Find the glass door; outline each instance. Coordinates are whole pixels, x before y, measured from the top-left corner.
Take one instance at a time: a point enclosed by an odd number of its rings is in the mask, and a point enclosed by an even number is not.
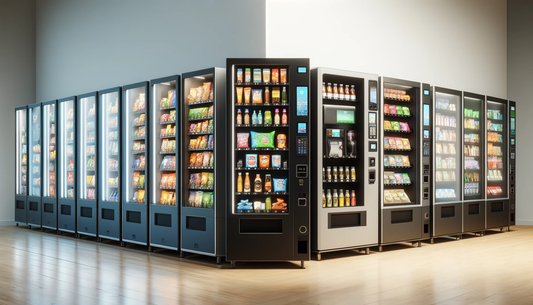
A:
[[[436,203],[451,202],[456,202],[461,200],[461,188],[462,184],[460,179],[462,171],[460,166],[461,154],[461,108],[461,96],[444,93],[440,92],[436,92],[435,113],[435,162],[436,166],[435,181],[435,197]]]
[[[79,110],[80,126],[81,130],[79,132],[80,136],[79,141],[80,141],[79,158],[80,179],[79,183],[80,199],[91,200],[96,200],[96,190],[96,122],[96,101],[95,96],[80,98]]]
[[[464,101],[464,118],[463,133],[464,141],[463,145],[464,157],[464,162],[463,166],[464,170],[464,181],[463,192],[465,200],[470,200],[483,199],[484,181],[483,177],[484,169],[484,161],[483,163],[484,149],[483,145],[484,140],[482,119],[484,100],[479,98],[465,96]]]
[[[487,185],[487,199],[499,198],[503,198],[507,197],[507,129],[506,120],[507,116],[506,109],[506,103],[488,99],[487,104],[487,173],[486,177]]]
[[[21,110],[17,110],[16,115],[16,181],[16,195],[27,195],[27,162],[28,164],[27,155],[27,112],[26,108]]]
[[[57,153],[56,144],[56,105],[55,104],[47,104],[43,106],[43,127],[44,131],[43,136],[44,146],[43,157],[43,171],[46,178],[43,182],[43,196],[55,198],[56,196],[56,151]]]
[[[29,116],[30,120],[29,137],[30,141],[31,149],[29,157],[31,168],[29,175],[30,187],[29,192],[29,196],[41,197],[41,193],[41,124],[41,106],[29,107]]]
[[[101,106],[100,111],[102,111],[101,120],[101,146],[102,144],[101,153],[102,162],[100,166],[102,173],[102,188],[100,191],[100,201],[118,202],[120,197],[120,170],[119,166],[120,162],[119,123],[119,92],[116,91],[101,95]]]
[[[74,100],[69,100],[59,103],[59,111],[62,121],[60,125],[60,150],[59,159],[60,167],[59,165],[60,172],[59,172],[61,184],[60,183],[59,196],[63,199],[74,199],[75,193],[75,162],[74,147],[75,143],[74,141],[75,133],[74,110]]]

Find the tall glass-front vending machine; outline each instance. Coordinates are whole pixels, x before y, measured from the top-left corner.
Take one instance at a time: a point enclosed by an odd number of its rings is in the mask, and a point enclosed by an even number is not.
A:
[[[227,59],[227,127],[228,141],[227,176],[226,260],[230,261],[233,268],[236,261],[300,261],[302,268],[310,256],[310,216],[311,194],[309,169],[314,146],[310,141],[311,128],[309,95],[310,85],[309,59]]]
[[[75,112],[76,114],[77,96],[70,97],[58,100],[58,154],[57,170],[58,176],[58,231],[63,232],[76,233],[76,179],[77,175],[76,160],[76,130],[77,126]]]
[[[48,229],[57,230],[57,190],[56,186],[57,176],[57,164],[56,160],[57,154],[56,128],[57,124],[57,101],[53,100],[42,104],[43,110],[42,120],[43,144],[42,154],[43,158],[43,174],[42,217],[42,227]]]
[[[378,110],[377,105],[377,93],[378,75],[323,68],[318,68],[311,71],[312,84],[313,88],[311,98],[313,107],[312,116],[312,131],[314,147],[312,157],[313,174],[312,179],[312,239],[311,248],[320,261],[322,253],[350,249],[363,249],[368,255],[370,246],[377,246],[379,241],[379,182],[377,173],[379,162],[378,154],[380,145],[377,139]]]
[[[485,172],[485,119],[485,96],[467,92],[463,92],[463,133],[462,137],[463,157],[462,165],[463,201],[463,232],[468,233],[478,233],[482,234],[485,228],[485,197],[486,199],[484,174]],[[441,180],[450,179],[450,175],[444,176],[445,171],[440,171],[443,175],[436,177]],[[441,142],[441,149],[449,149],[452,145],[443,146]]]
[[[37,103],[28,106],[29,130],[29,143],[31,147],[29,153],[29,176],[28,201],[27,222],[30,227],[33,226],[41,227],[42,197],[42,126],[42,103]]]
[[[78,106],[77,110],[78,124],[78,171],[78,194],[77,217],[77,234],[97,237],[97,182],[97,128],[98,124],[97,119],[98,108],[97,107],[97,101],[98,93],[94,92],[78,96]]]
[[[509,176],[508,172],[509,164],[508,145],[509,131],[508,122],[509,118],[508,111],[509,104],[507,100],[491,97],[487,97],[486,112],[486,140],[487,162],[486,178],[487,192],[486,219],[486,229],[502,229],[510,226],[509,184]]]
[[[15,141],[15,152],[16,156],[15,165],[16,180],[15,197],[15,221],[17,225],[22,224],[27,224],[27,213],[28,177],[28,141],[27,137],[28,127],[28,106],[22,106],[15,108],[15,118],[16,124],[15,128],[16,132]]]
[[[433,191],[432,224],[431,243],[435,237],[446,236],[456,236],[460,237],[463,231],[463,195],[462,188],[463,184],[462,179],[462,156],[463,152],[462,133],[462,125],[463,99],[462,92],[454,90],[437,87],[433,87],[433,105],[434,109],[433,116],[433,167],[434,171],[433,178]]]
[[[381,197],[380,208],[381,215],[380,240],[380,251],[383,245],[401,242],[411,242],[420,246],[421,241],[430,237],[431,167],[430,145],[431,131],[430,120],[431,99],[430,88],[428,84],[385,77],[381,77],[381,131],[381,173],[380,193]]]
[[[510,142],[508,146],[509,148],[508,154],[509,156],[509,197],[510,201],[509,205],[510,215],[510,225],[515,225],[516,219],[516,182],[515,178],[516,172],[516,111],[516,102],[512,101],[509,101],[509,140]]]
[[[179,251],[178,235],[179,229],[179,207],[177,198],[179,185],[179,162],[178,148],[179,122],[178,108],[180,80],[178,75],[151,80],[150,99],[150,129],[150,166],[151,174],[149,195],[150,225],[150,247],[155,247]],[[145,119],[141,119],[138,124],[144,124]]]
[[[116,87],[97,92],[99,93],[98,119],[99,123],[98,132],[98,155],[100,159],[97,178],[98,188],[98,238],[112,240],[120,241],[121,223],[121,211],[120,207],[121,199],[121,191],[120,187],[121,173],[121,145],[120,141],[121,137],[121,95],[122,91],[121,87]]]
[[[225,253],[225,237],[226,170],[225,147],[226,141],[226,91],[226,70],[221,68],[211,68],[182,74],[182,82],[183,98],[180,105],[181,119],[182,158],[181,164],[183,164],[180,188],[181,192],[181,257],[186,253],[193,253],[216,257],[218,264]]]
[[[147,204],[148,176],[149,171],[148,162],[148,143],[147,139],[148,135],[147,125],[149,118],[149,106],[147,100],[149,88],[148,82],[141,82],[122,87],[122,124],[123,128],[122,145],[122,159],[123,161],[122,172],[122,244],[131,243],[148,246],[149,208]]]

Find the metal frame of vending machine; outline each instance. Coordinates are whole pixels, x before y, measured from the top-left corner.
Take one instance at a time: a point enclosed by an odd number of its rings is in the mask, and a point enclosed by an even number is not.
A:
[[[77,131],[76,117],[77,109],[77,97],[73,96],[58,100],[58,147],[57,156],[58,160],[57,164],[58,174],[57,178],[58,188],[58,233],[65,232],[77,234],[77,196],[76,192],[77,168]]]
[[[180,75],[175,75],[150,81],[150,128],[150,167],[151,172],[149,182],[150,180],[149,200],[147,201],[150,205],[150,225],[149,234],[150,246],[179,251],[178,233],[179,229],[179,200],[176,200],[179,186],[178,174],[181,169],[179,165],[179,119],[178,104],[180,92]],[[173,180],[167,178],[173,175]]]
[[[84,235],[98,237],[98,187],[97,189],[98,170],[99,156],[97,155],[98,149],[98,92],[92,92],[78,96],[77,119],[78,126],[77,130],[78,140],[78,159],[77,157],[78,164],[77,169],[78,179],[77,183],[78,187],[77,195],[77,231],[78,235]]]
[[[309,97],[310,85],[309,59],[297,58],[277,59],[279,58],[259,59],[250,58],[238,59],[227,59],[227,112],[228,152],[227,165],[228,174],[226,222],[226,260],[231,262],[233,269],[236,262],[247,261],[300,261],[303,269],[304,262],[310,260],[310,206],[311,198],[310,171],[312,140],[310,114],[312,110]],[[265,112],[264,124],[254,124],[253,115],[248,125],[246,111],[242,125],[236,126],[236,120],[239,109],[249,109],[262,119],[261,110]],[[242,193],[237,183],[244,180]],[[246,173],[251,173],[251,178],[247,179]],[[286,110],[286,116],[278,109]],[[240,173],[243,179],[237,178]]]
[[[121,133],[122,126],[121,121],[122,87],[116,87],[97,92],[99,95],[98,101],[99,117],[98,137],[99,141],[98,148],[99,165],[98,176],[98,240],[104,239],[120,241],[121,237],[121,201],[122,197],[120,185],[121,181]]]
[[[433,105],[434,109],[432,117],[433,121],[433,192],[431,244],[435,238],[445,236],[454,236],[459,239],[462,235],[463,229],[463,206],[462,192],[463,181],[461,183],[463,170],[460,166],[459,162],[463,160],[463,149],[462,145],[463,141],[463,120],[463,93],[460,91],[438,87],[433,87]],[[455,115],[456,117],[455,126],[447,126],[446,120],[450,120]],[[452,155],[451,148],[455,149],[456,153]],[[437,122],[437,117],[441,117],[442,121]],[[449,177],[447,180],[444,173]]]
[[[463,101],[462,120],[463,124],[462,133],[463,160],[461,165],[462,171],[463,215],[463,233],[475,233],[483,234],[485,227],[485,203],[486,199],[485,184],[485,134],[485,113],[486,96],[467,92],[463,92]]]
[[[509,101],[489,96],[487,96],[486,115],[487,136],[485,141],[487,152],[487,163],[485,181],[487,188],[486,213],[486,229],[500,229],[501,232],[505,227],[510,230],[510,206],[509,195],[510,191],[509,184],[509,145],[508,141],[509,137]],[[501,117],[495,118],[495,111],[500,111]],[[489,132],[491,136],[489,139]]]
[[[148,138],[149,134],[149,122],[146,122],[150,118],[149,95],[149,82],[144,81],[138,83],[127,85],[122,87],[122,158],[123,162],[122,171],[122,238],[121,245],[124,246],[129,243],[147,246],[149,251],[152,249],[149,246],[149,206],[147,202],[150,194],[148,189],[149,181],[149,144]],[[145,126],[135,126],[135,119],[140,120],[143,114],[145,119]]]
[[[516,173],[516,109],[516,102],[509,100],[509,149],[508,153],[509,159],[509,188],[510,210],[509,225],[515,225],[516,219],[516,179],[515,181]]]
[[[27,201],[29,180],[28,179],[28,151],[29,147],[28,142],[28,107],[26,106],[15,107],[15,122],[16,124],[15,128],[16,132],[15,141],[15,151],[16,155],[15,166],[16,179],[15,184],[15,220],[17,227],[20,224],[27,225]]]
[[[225,239],[226,177],[226,112],[227,108],[226,97],[226,69],[220,68],[211,68],[182,74],[182,90],[180,107],[181,133],[181,144],[182,154],[180,159],[181,173],[180,190],[181,228],[180,232],[181,240],[180,244],[181,258],[186,253],[192,253],[216,257],[218,264],[225,253]]]
[[[57,230],[57,165],[57,125],[58,119],[57,100],[42,103],[43,141],[42,149],[43,163],[43,168],[42,211],[42,227],[48,229]]]
[[[429,84],[384,77],[380,77],[380,140],[381,144],[380,153],[380,169],[381,179],[380,184],[380,233],[379,252],[383,245],[404,242],[412,242],[420,247],[422,240],[429,239],[430,235],[431,154],[430,143],[432,134],[430,125],[431,97],[431,89]]]
[[[312,155],[312,187],[316,188],[312,195],[312,220],[311,231],[312,237],[311,250],[317,253],[317,257],[320,261],[322,253],[353,249],[364,249],[366,254],[370,254],[369,247],[377,246],[379,241],[379,185],[377,177],[379,144],[377,137],[377,121],[378,117],[377,100],[378,75],[324,68],[311,69],[311,99],[314,107],[311,114],[313,141],[316,145],[316,153]],[[370,87],[374,90],[372,104],[370,104]],[[341,92],[337,90],[337,83],[344,88]],[[354,94],[350,95],[350,88],[354,89]],[[331,88],[332,82],[337,94]],[[334,195],[330,196],[332,188]],[[337,189],[341,190],[337,196]]]
[[[29,154],[28,161],[31,166],[31,170],[28,166],[28,196],[27,223],[31,229],[31,226],[42,227],[42,172],[43,168],[42,163],[42,103],[37,103],[28,105],[28,116],[29,120],[28,127],[28,143],[32,145],[31,152],[28,144],[28,149]],[[37,116],[33,113],[38,111]],[[38,175],[38,179],[34,177]]]

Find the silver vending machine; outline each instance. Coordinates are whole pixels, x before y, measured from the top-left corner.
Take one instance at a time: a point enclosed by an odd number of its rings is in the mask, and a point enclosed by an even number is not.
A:
[[[379,147],[377,132],[378,109],[377,104],[377,91],[378,76],[370,74],[324,68],[318,68],[311,71],[312,97],[312,134],[314,138],[315,148],[311,151],[313,172],[311,184],[312,188],[312,239],[311,248],[320,261],[322,253],[352,249],[363,249],[368,255],[370,246],[378,246],[379,210],[379,185],[378,181]]]

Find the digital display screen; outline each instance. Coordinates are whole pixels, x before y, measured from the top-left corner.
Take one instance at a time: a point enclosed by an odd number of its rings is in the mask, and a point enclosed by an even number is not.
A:
[[[513,106],[511,106],[511,118],[515,118],[515,107]]]
[[[336,138],[340,137],[340,129],[330,129],[329,128],[328,133],[331,137],[338,137]]]
[[[373,104],[377,104],[377,87],[373,85],[371,85],[370,90],[370,103]]]
[[[423,89],[423,94],[426,95],[430,95],[430,90],[425,89],[424,91]]]
[[[371,124],[376,124],[376,113],[371,113],[373,112],[369,113],[368,123]]]
[[[372,151],[376,151],[377,149],[377,144],[375,143],[370,143],[370,150]]]
[[[423,134],[423,138],[425,139],[429,139],[429,130],[424,130]]]
[[[307,68],[305,67],[298,67],[298,73],[303,73],[304,75],[307,71]]]
[[[355,112],[351,110],[337,110],[336,113],[336,121],[337,123],[341,123],[354,124],[355,122]]]
[[[430,126],[430,106],[428,104],[424,104],[423,107],[423,125],[426,126]]]
[[[296,99],[297,105],[297,116],[308,116],[308,87],[298,86],[296,87],[297,95],[297,101]]]
[[[513,137],[511,140],[511,145],[515,146],[513,145],[515,145],[515,140]]]
[[[515,125],[515,118],[511,118],[511,130],[514,131],[516,126]]]
[[[307,126],[307,124],[305,123],[298,123],[298,133],[301,134],[306,134]]]

